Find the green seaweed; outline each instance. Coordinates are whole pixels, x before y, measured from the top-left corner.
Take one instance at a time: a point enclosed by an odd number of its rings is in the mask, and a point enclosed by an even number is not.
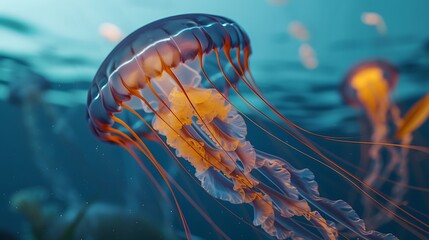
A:
[[[59,239],[62,240],[73,240],[77,228],[92,204],[93,203],[89,203],[82,207],[77,215],[74,219],[67,227],[64,231]]]

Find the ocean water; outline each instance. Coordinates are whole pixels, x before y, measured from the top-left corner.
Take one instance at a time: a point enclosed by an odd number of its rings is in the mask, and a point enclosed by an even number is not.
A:
[[[224,16],[237,22],[249,35],[252,48],[250,67],[258,88],[281,114],[303,128],[318,134],[356,141],[371,141],[372,128],[364,110],[351,107],[342,100],[340,87],[348,72],[359,63],[376,59],[390,62],[399,72],[398,85],[390,94],[402,117],[421,98],[429,92],[429,31],[427,27],[429,2],[416,0],[344,1],[289,0],[185,1],[164,0],[58,1],[47,0],[33,1],[0,1],[0,130],[2,134],[0,148],[0,239],[187,239],[176,207],[160,176],[144,156],[140,156],[166,195],[163,194],[125,149],[99,140],[89,129],[86,117],[87,92],[99,66],[121,39],[142,26],[159,19],[185,13],[204,13]],[[297,168],[309,168],[316,177],[321,195],[330,199],[342,199],[348,202],[362,218],[370,223],[367,227],[385,233],[391,233],[401,239],[428,239],[429,186],[427,152],[414,150],[401,154],[406,163],[402,168],[408,175],[408,183],[399,183],[402,175],[388,176],[391,181],[377,190],[392,199],[403,194],[398,204],[405,212],[396,209],[397,217],[389,217],[378,204],[370,207],[375,213],[366,215],[367,207],[362,193],[336,172],[275,140],[247,121],[249,139],[256,148],[281,157]],[[194,175],[195,169],[182,158],[183,170],[159,144],[148,142],[149,147],[159,161],[193,201],[188,200],[175,186],[175,192],[194,239],[272,239],[270,235],[252,224],[253,212],[251,206],[233,204],[213,198],[202,189]],[[371,165],[363,160],[370,150],[372,145],[333,142],[320,137],[305,135],[336,163],[363,181],[371,171]],[[246,107],[238,105],[266,130],[277,133],[283,139],[314,157],[314,152],[285,133],[279,133],[272,122],[265,120]],[[429,125],[427,121],[413,133],[412,145],[429,147]],[[115,26],[110,35],[102,31],[107,22]],[[388,150],[380,154],[386,167],[390,161]],[[344,229],[340,239],[358,239]],[[386,216],[382,221],[371,220],[376,213]],[[260,101],[256,106],[264,112],[270,112]],[[248,90],[243,95],[250,99],[255,98]],[[391,190],[403,184],[402,190]],[[382,206],[387,203],[378,197]],[[394,129],[391,122],[386,128]]]

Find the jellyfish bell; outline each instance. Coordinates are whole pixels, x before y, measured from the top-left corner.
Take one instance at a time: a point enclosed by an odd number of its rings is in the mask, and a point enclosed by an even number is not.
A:
[[[190,236],[188,226],[169,182],[174,182],[162,168],[135,126],[144,126],[149,134],[168,150],[174,160],[185,159],[195,168],[195,175],[204,190],[215,198],[235,204],[249,204],[254,210],[253,225],[259,226],[268,234],[278,239],[295,238],[313,238],[336,239],[339,234],[334,223],[341,224],[363,238],[394,239],[393,235],[367,230],[351,206],[341,200],[333,201],[320,196],[313,174],[309,169],[296,169],[284,159],[255,149],[247,137],[247,126],[242,114],[227,97],[231,89],[245,102],[250,105],[237,88],[237,84],[243,84],[270,107],[257,88],[250,72],[248,60],[251,51],[249,38],[237,23],[224,17],[202,14],[188,14],[161,19],[139,29],[127,37],[110,53],[96,74],[88,93],[87,118],[90,128],[100,139],[120,145],[130,152],[144,169],[145,163],[139,157],[135,151],[143,153],[159,172],[170,189],[187,235]],[[310,223],[302,223],[303,218]]]
[[[112,122],[109,116],[110,112],[119,114],[120,105],[116,102],[123,102],[134,109],[147,113],[157,109],[170,92],[174,83],[170,85],[174,80],[163,70],[170,69],[177,79],[181,79],[183,86],[195,86],[201,83],[201,74],[198,70],[202,64],[199,59],[204,57],[204,64],[217,65],[216,53],[212,50],[223,44],[224,39],[209,33],[214,32],[222,33],[224,30],[219,31],[219,26],[210,24],[210,17],[206,18],[195,14],[195,16],[200,22],[196,23],[190,20],[184,21],[180,16],[172,17],[166,22],[161,19],[134,32],[118,45],[106,59],[98,70],[88,95],[88,118],[94,131],[97,135],[104,136],[108,135],[102,129],[107,123]],[[241,31],[238,25],[225,24],[225,29],[229,29],[228,38],[232,49],[237,55],[230,58],[240,57],[244,62],[245,57],[250,55],[250,47],[247,35],[240,35]],[[210,77],[212,84],[225,93],[229,87],[228,83],[223,80],[223,74],[217,69],[206,68],[204,74]],[[226,64],[223,68],[225,73],[230,77],[230,83],[235,85],[239,78],[233,71],[231,64]],[[190,29],[171,36],[181,27]],[[243,62],[237,62],[242,70],[249,67]],[[145,96],[145,102],[130,92]],[[226,56],[220,52],[220,57],[225,63]],[[206,28],[201,28],[198,24],[207,24]],[[220,19],[227,23],[226,19]]]
[[[364,107],[374,115],[381,106],[377,106],[376,102],[389,102],[390,93],[396,87],[398,80],[398,71],[395,66],[388,62],[383,60],[368,60],[354,67],[346,76],[341,87],[341,93],[345,102],[350,105],[356,107]]]

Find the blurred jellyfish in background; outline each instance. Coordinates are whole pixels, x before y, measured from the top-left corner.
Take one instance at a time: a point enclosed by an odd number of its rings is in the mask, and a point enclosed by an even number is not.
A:
[[[267,0],[269,3],[270,4],[277,6],[278,5],[282,5],[287,3],[289,1],[287,0]]]
[[[370,26],[374,26],[379,34],[382,35],[387,34],[387,28],[385,23],[384,20],[380,14],[373,12],[363,12],[361,18],[362,22]]]
[[[99,31],[100,35],[104,37],[107,40],[114,43],[118,43],[123,37],[123,33],[122,32],[118,26],[112,23],[104,22],[106,23],[102,23],[99,27]]]
[[[421,126],[424,122],[428,120],[429,116],[429,93],[423,97],[416,103],[415,103],[400,122],[397,130],[395,136],[396,140],[400,140],[408,136]]]
[[[299,53],[301,61],[306,68],[309,69],[313,69],[317,67],[318,65],[318,61],[315,53],[313,49],[309,44],[305,43],[299,47]]]
[[[318,66],[318,62],[316,54],[313,48],[309,43],[310,39],[310,34],[306,28],[302,23],[297,21],[294,21],[289,23],[288,27],[288,31],[291,36],[301,42],[301,44],[299,48],[299,56],[302,63],[307,69],[313,69],[317,67]]]
[[[299,40],[302,42],[304,42],[309,41],[310,37],[310,35],[308,31],[304,25],[300,22],[296,21],[292,21],[294,22],[289,23],[288,27],[288,31],[290,35]]]
[[[397,210],[396,205],[403,205],[409,186],[409,149],[405,147],[411,143],[413,130],[427,117],[427,100],[423,99],[403,120],[399,108],[392,100],[391,96],[398,82],[399,74],[398,69],[386,60],[368,60],[354,67],[347,75],[342,83],[341,90],[344,101],[349,105],[362,110],[365,115],[372,144],[363,146],[361,169],[365,170],[363,178],[365,185],[391,197],[392,202],[385,203],[389,210],[388,212],[380,209],[372,204],[372,199],[366,196],[362,196],[362,203],[364,207],[364,217],[369,226],[379,227],[392,220],[392,212]],[[401,148],[393,147],[388,143],[399,144],[406,146]]]

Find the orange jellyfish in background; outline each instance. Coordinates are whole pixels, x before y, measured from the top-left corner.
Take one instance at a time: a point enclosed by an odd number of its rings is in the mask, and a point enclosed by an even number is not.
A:
[[[390,190],[390,195],[394,204],[386,202],[386,206],[392,211],[396,211],[396,205],[401,204],[407,191],[407,186],[409,181],[408,160],[408,148],[396,148],[382,144],[375,143],[395,143],[395,130],[402,122],[399,108],[391,101],[390,96],[397,84],[398,80],[398,72],[395,67],[386,61],[381,60],[365,61],[352,69],[345,79],[342,86],[342,94],[343,98],[349,105],[363,109],[370,125],[371,141],[376,144],[369,145],[367,160],[369,160],[369,165],[364,180],[366,184],[374,189],[381,190],[386,184],[388,179],[395,179],[394,185]],[[392,219],[391,214],[380,210],[371,203],[371,199],[364,195],[362,201],[365,211],[365,219],[369,226],[376,227],[381,226]],[[409,131],[408,134],[401,134],[400,140],[399,144],[406,145],[410,143],[411,139],[411,135]]]
[[[396,133],[395,136],[396,139],[400,140],[407,136],[408,136],[423,124],[429,117],[429,93],[428,93],[417,102],[412,107],[407,113],[402,120],[399,125]]]
[[[229,99],[230,94],[234,94],[259,114],[267,116],[253,105],[253,100],[262,100],[276,115],[281,116],[263,97],[250,73],[248,59],[251,53],[250,39],[237,23],[224,17],[202,14],[189,14],[165,18],[144,26],[128,36],[110,53],[97,72],[88,94],[87,117],[90,128],[101,139],[122,146],[133,155],[143,168],[145,164],[153,164],[169,187],[189,239],[190,230],[173,190],[169,177],[146,144],[148,140],[154,140],[167,149],[175,161],[186,160],[195,168],[195,175],[204,189],[215,198],[235,204],[249,204],[254,210],[253,224],[260,227],[268,234],[278,239],[337,239],[339,235],[335,224],[340,224],[364,239],[396,239],[393,235],[366,230],[365,225],[350,205],[341,200],[331,200],[320,196],[314,174],[308,169],[296,169],[284,159],[255,149],[247,138],[247,126],[243,117],[256,124]],[[245,99],[238,87],[238,83],[248,88],[254,95],[256,99]],[[147,158],[147,163],[141,160],[136,152],[142,152]],[[138,134],[143,128],[150,132],[145,135]],[[272,138],[280,139],[271,133]]]

